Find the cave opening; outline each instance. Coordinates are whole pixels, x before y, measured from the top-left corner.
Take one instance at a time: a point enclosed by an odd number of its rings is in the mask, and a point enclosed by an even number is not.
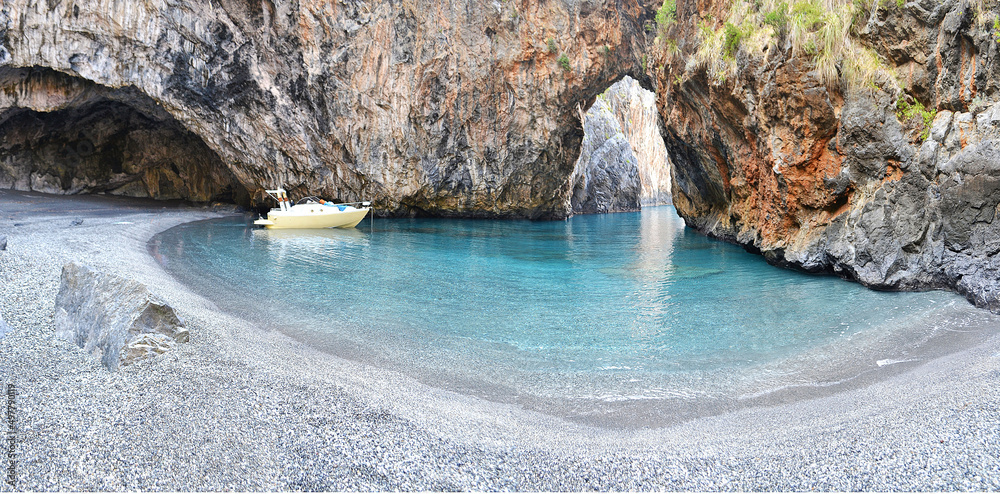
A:
[[[133,87],[110,88],[48,68],[0,68],[0,188],[58,194],[101,194],[162,200],[182,200],[201,203],[214,202],[249,205],[251,197],[226,166],[218,154],[147,95]]]
[[[584,133],[580,154],[570,180],[572,185],[571,206],[573,214],[636,211],[642,207],[671,204],[671,182],[670,162],[661,132],[662,125],[656,103],[656,94],[644,88],[633,78],[625,76],[597,96],[593,104],[582,117]]]

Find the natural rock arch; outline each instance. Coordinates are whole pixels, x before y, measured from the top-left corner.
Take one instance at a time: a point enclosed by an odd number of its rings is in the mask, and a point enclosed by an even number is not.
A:
[[[570,215],[571,177],[582,137],[578,111],[624,73],[656,87],[674,174],[673,199],[687,224],[762,252],[773,262],[846,275],[872,286],[894,289],[945,287],[963,292],[977,303],[1000,311],[1000,259],[994,239],[999,238],[1000,142],[1000,62],[991,24],[974,18],[967,1],[907,2],[875,24],[894,28],[862,31],[866,48],[879,52],[904,78],[903,89],[939,111],[928,141],[899,119],[887,92],[843,100],[812,78],[813,61],[782,48],[783,54],[750,60],[737,53],[741,65],[727,80],[710,79],[703,69],[688,70],[687,58],[696,52],[702,27],[722,30],[731,1],[678,1],[674,50],[654,50],[653,15],[663,3],[655,0],[591,1],[468,0],[463,3],[425,0],[373,1],[152,0],[147,2],[7,0],[0,12],[0,66],[13,70],[42,66],[107,89],[110,102],[132,90],[153,102],[211,150],[253,200],[263,188],[284,185],[294,195],[317,194],[333,200],[371,199],[384,213],[453,216],[560,218]],[[884,218],[911,218],[887,229]]]
[[[582,136],[577,110],[625,73],[640,74],[647,34],[643,26],[652,19],[653,8],[639,2],[471,1],[461,5],[427,1],[257,3],[236,1],[143,3],[118,11],[111,2],[60,2],[48,9],[27,0],[12,0],[0,16],[8,29],[0,44],[0,65],[8,67],[46,67],[109,88],[131,88],[147,96],[213,151],[239,184],[258,200],[262,188],[283,185],[294,195],[317,194],[336,200],[373,199],[380,210],[393,214],[428,214],[451,216],[556,218],[568,216],[569,179]]]
[[[601,93],[582,118],[584,133],[580,154],[570,179],[572,186],[570,205],[572,213],[600,213],[638,210],[642,207],[671,204],[671,172],[663,135],[662,121],[657,108],[655,93],[642,87],[634,78],[626,76]]]

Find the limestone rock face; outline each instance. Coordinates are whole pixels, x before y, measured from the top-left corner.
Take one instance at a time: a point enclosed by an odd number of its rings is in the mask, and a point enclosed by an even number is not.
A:
[[[883,9],[868,21],[864,42],[888,59],[903,81],[898,93],[883,89],[846,90],[821,83],[811,62],[778,49],[762,61],[739,55],[736,75],[725,80],[710,79],[704,70],[687,71],[678,63],[659,74],[667,146],[674,164],[673,200],[688,224],[708,234],[731,240],[762,253],[772,262],[813,271],[833,272],[882,289],[956,288],[978,305],[1000,312],[1000,222],[996,219],[1000,197],[1000,106],[990,103],[1000,98],[1000,52],[987,24],[978,24],[965,2],[910,1],[902,8]],[[918,116],[910,120],[895,110],[897,97],[920,101],[939,112],[928,130]]]
[[[661,131],[662,125],[656,102],[656,94],[644,88],[633,78],[627,76],[607,89],[605,93],[610,106],[637,159],[639,179],[641,187],[640,202],[643,206],[671,204],[670,193],[670,163]]]
[[[189,341],[189,333],[171,307],[151,294],[145,286],[133,281],[109,274],[95,271],[87,266],[71,263],[63,267],[60,288],[55,301],[55,321],[57,336],[73,341],[87,352],[99,357],[104,365],[112,371],[141,359],[148,358],[168,351],[177,344]]]
[[[580,155],[571,179],[574,187],[571,199],[572,213],[600,213],[637,210],[643,205],[670,204],[670,181],[669,162],[660,132],[659,116],[654,93],[643,89],[633,78],[626,77],[611,86],[599,96],[583,118],[584,134]]]
[[[133,195],[202,197],[247,192],[250,201],[264,199],[261,189],[283,185],[294,198],[312,193],[333,200],[371,199],[385,213],[544,218],[569,215],[570,180],[582,136],[576,111],[623,74],[639,75],[646,35],[642,23],[653,15],[651,4],[602,1],[506,2],[478,0],[459,5],[422,0],[361,2],[355,0],[282,2],[163,0],[151,2],[44,2],[8,0],[0,11],[0,62],[6,99],[0,100],[0,121],[28,130],[0,151],[7,178],[0,174],[0,185],[51,191],[95,190],[97,184],[112,181],[110,192]],[[90,134],[83,132],[91,112],[87,105],[121,116]],[[171,152],[191,147],[187,131],[205,146],[185,158]],[[186,185],[196,170],[217,176],[207,185]],[[44,83],[17,80],[25,69],[44,72]],[[179,125],[149,126],[166,114]],[[101,96],[76,99],[80,86]],[[105,168],[78,173],[73,170],[96,163]],[[26,164],[57,156],[49,165]],[[78,166],[71,150],[83,156]]]
[[[641,185],[639,180],[637,159],[607,99],[602,94],[588,111],[584,120],[584,138],[581,149],[581,154],[573,174],[574,189],[571,199],[573,213],[601,213],[638,210],[640,206]]]

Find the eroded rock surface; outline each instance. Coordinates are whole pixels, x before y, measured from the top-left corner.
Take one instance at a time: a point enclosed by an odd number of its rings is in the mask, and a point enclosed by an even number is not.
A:
[[[667,146],[676,169],[672,196],[679,212],[692,227],[762,252],[771,262],[810,270],[838,273],[873,287],[888,289],[952,288],[981,306],[1000,311],[1000,222],[996,218],[1000,196],[1000,162],[997,106],[1000,54],[988,22],[977,22],[968,3],[948,0],[913,2],[881,9],[867,22],[865,42],[888,60],[903,81],[894,92],[891,84],[850,90],[820,82],[809,58],[797,58],[780,47],[763,60],[739,55],[736,75],[725,80],[711,79],[704,69],[692,71],[677,63],[659,75]],[[919,116],[907,118],[894,107],[899,97],[939,111],[928,133]],[[680,7],[681,16],[695,14]]]
[[[582,143],[581,152],[572,179],[574,186],[571,203],[573,213],[601,213],[627,211],[637,211],[640,207],[641,186],[638,170],[638,161],[606,97],[602,94],[587,113],[584,119],[584,129],[585,137]]]
[[[141,359],[152,357],[173,349],[174,345],[189,341],[189,333],[171,307],[150,293],[146,287],[134,281],[110,274],[96,271],[87,266],[71,263],[63,267],[60,288],[55,301],[55,323],[57,336],[73,341],[87,352],[99,357],[104,365],[112,371]]]
[[[624,73],[638,75],[646,35],[642,24],[653,12],[643,3],[583,1],[532,2],[471,1],[461,5],[428,1],[318,1],[262,3],[165,0],[124,4],[109,0],[40,3],[26,0],[9,0],[0,11],[0,65],[19,68],[42,67],[73,76],[68,85],[96,83],[114,101],[142,110],[140,115],[157,117],[142,100],[117,97],[131,90],[148,98],[204,143],[254,199],[263,200],[261,189],[283,185],[295,197],[313,194],[336,200],[373,199],[377,208],[388,213],[543,218],[569,215],[570,179],[582,136],[576,111]],[[21,95],[0,105],[0,121],[21,115],[22,111],[52,112],[49,94],[71,91],[7,82],[5,91]],[[66,164],[40,166],[25,178],[20,172],[14,186],[72,190],[76,186]],[[8,168],[24,167],[23,161],[48,149],[46,142],[36,142],[30,151],[7,149]],[[168,168],[137,157],[135,166],[121,165],[127,174],[167,174]],[[156,142],[155,137],[132,136],[116,146],[128,148],[128,142]],[[146,177],[140,180],[146,189],[165,180]],[[164,181],[186,175],[184,166]],[[152,150],[156,162],[167,150]]]
[[[656,93],[643,88],[634,78],[626,77],[612,85],[606,93],[608,102],[637,159],[639,179],[641,185],[640,202],[643,206],[671,204],[670,191],[670,163],[661,131],[662,125],[656,101]]]

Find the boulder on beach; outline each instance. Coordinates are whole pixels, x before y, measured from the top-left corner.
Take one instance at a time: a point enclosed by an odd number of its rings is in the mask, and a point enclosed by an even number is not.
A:
[[[170,351],[176,344],[188,341],[189,334],[183,323],[171,307],[150,292],[145,285],[116,275],[97,271],[85,265],[70,263],[63,267],[60,287],[55,304],[55,321],[57,336],[73,341],[87,352],[100,357],[103,364],[112,372],[123,366]]]

